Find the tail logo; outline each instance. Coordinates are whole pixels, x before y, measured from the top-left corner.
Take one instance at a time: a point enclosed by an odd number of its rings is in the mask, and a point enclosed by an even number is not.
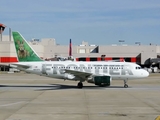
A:
[[[18,47],[17,45],[18,49],[18,52],[17,50],[18,54],[18,57],[21,58],[25,58],[30,56],[30,55],[29,51],[26,50],[24,44],[24,40],[20,41],[21,40],[17,40]]]

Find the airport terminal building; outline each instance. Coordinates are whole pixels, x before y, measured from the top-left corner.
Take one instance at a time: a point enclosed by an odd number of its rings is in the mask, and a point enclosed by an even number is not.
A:
[[[72,48],[72,55],[78,61],[93,61],[110,60],[114,60],[123,59],[128,62],[134,62],[142,66],[149,67],[153,64],[158,66],[159,67],[160,46],[158,45],[151,45],[153,44],[147,45],[139,45],[141,44],[135,45],[122,45],[124,44],[119,45],[113,44],[115,45],[93,45],[83,41],[82,44],[78,45],[73,45]],[[29,43],[42,59],[47,60],[55,57],[56,56],[68,57],[69,55],[69,45],[62,45],[56,44],[56,40],[53,38],[44,38],[42,39],[33,39],[29,41]],[[13,39],[11,35],[1,35],[0,40],[0,64],[8,64],[11,62],[17,62],[17,58],[16,51],[14,47]]]

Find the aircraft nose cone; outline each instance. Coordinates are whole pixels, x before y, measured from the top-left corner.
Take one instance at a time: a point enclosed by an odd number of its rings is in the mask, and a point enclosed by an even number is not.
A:
[[[148,77],[149,76],[149,72],[145,70],[144,71],[143,73],[144,77]]]
[[[148,77],[149,76],[149,72],[147,70],[146,73],[147,71],[146,76]]]

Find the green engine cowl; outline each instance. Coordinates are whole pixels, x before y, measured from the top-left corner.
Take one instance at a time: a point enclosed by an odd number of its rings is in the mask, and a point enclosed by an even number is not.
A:
[[[109,76],[96,76],[95,75],[94,80],[95,85],[104,86],[110,86],[111,81],[111,77]]]

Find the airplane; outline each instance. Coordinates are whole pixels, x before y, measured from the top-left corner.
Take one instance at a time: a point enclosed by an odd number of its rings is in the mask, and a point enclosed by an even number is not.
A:
[[[88,83],[92,83],[99,86],[110,86],[113,79],[114,80],[123,80],[124,82],[124,88],[128,88],[127,80],[128,81],[129,80],[142,78],[150,76],[149,75],[149,73],[138,65],[134,63],[126,62],[108,62],[104,61],[98,62],[90,62],[70,61],[45,61],[41,59],[38,55],[32,48],[19,32],[12,32],[13,37],[17,55],[18,59],[19,62],[10,64],[10,67],[16,68],[16,69],[39,75],[48,77],[61,79],[75,81],[79,81],[77,85],[78,88],[83,88],[83,82],[87,81]]]

